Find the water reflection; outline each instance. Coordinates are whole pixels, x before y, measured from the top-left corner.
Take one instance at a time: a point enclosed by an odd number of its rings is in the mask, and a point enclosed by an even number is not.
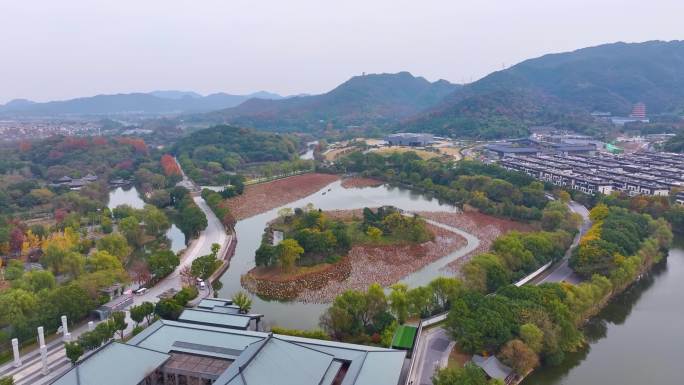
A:
[[[126,188],[118,187],[110,191],[107,206],[110,210],[120,205],[128,205],[137,209],[141,209],[144,207],[145,203],[136,187],[130,187]],[[166,236],[170,241],[170,248],[173,252],[177,252],[185,248],[186,239],[184,234],[173,224],[166,232]]]
[[[174,253],[178,253],[178,252],[186,247],[186,239],[184,233],[173,223],[166,233],[166,237],[170,240],[170,248]]]
[[[376,207],[384,205],[391,205],[408,211],[459,211],[455,207],[441,203],[436,199],[403,188],[384,186],[348,189],[342,188],[338,180],[309,196],[287,205],[284,207],[302,207],[309,203],[324,210],[332,210],[359,209],[365,207]],[[240,276],[254,267],[254,254],[260,243],[262,234],[267,222],[277,218],[278,207],[267,212],[239,221],[235,227],[238,241],[235,254],[226,273],[220,278],[224,288],[220,291],[220,296],[229,297],[241,289]],[[305,328],[316,327],[320,316],[328,306],[327,304],[307,304],[299,302],[282,302],[260,298],[254,296],[252,311],[266,315],[267,321],[284,327]],[[426,280],[440,274],[431,265],[411,276],[409,284],[422,284]],[[444,264],[445,260],[438,260],[435,264]]]
[[[141,198],[138,191],[135,187],[129,187],[125,189],[122,187],[118,187],[110,192],[107,206],[110,210],[120,205],[127,204],[134,208],[139,209],[143,208],[145,203]]]
[[[584,331],[590,345],[578,352],[569,354],[559,367],[549,367],[538,370],[524,381],[523,385],[640,384],[674,385],[682,383],[681,357],[683,353],[684,332],[681,327],[681,320],[684,316],[684,298],[681,294],[684,290],[684,249],[678,247],[670,250],[669,257],[654,267],[652,271],[616,298],[596,317],[587,324]]]

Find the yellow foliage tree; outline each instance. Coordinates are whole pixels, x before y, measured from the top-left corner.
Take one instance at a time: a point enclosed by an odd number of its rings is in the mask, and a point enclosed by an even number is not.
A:
[[[29,229],[26,233],[24,241],[22,245],[22,254],[27,254],[29,250],[36,248],[42,248],[42,240],[39,236],[35,234]]]

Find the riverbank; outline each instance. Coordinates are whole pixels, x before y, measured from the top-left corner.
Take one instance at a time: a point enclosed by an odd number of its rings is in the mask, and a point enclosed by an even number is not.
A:
[[[318,191],[329,184],[339,179],[337,175],[314,173],[299,175],[269,182],[247,186],[243,194],[226,200],[223,204],[228,207],[237,220],[245,219],[268,211],[295,201],[310,195]]]
[[[465,246],[467,240],[458,234],[437,226],[426,224],[426,228],[434,235],[434,239],[420,244],[374,245],[355,245],[339,262],[300,268],[292,273],[283,273],[280,268],[254,268],[240,278],[244,287],[251,291],[268,298],[295,300],[307,303],[329,303],[338,295],[347,290],[366,290],[370,284],[377,283],[388,286],[399,281],[404,277],[441,258]],[[348,218],[361,215],[361,210],[339,210],[328,212],[330,218]]]
[[[590,319],[583,329],[588,343],[586,347],[568,355],[559,366],[538,368],[523,381],[522,385],[573,385],[614,383],[625,384],[642,384],[647,383],[671,385],[681,384],[681,330],[679,323],[671,321],[684,317],[684,297],[671,295],[684,291],[684,249],[681,244],[670,250],[667,258],[653,266],[652,270],[644,275],[631,286],[613,298],[597,316]]]
[[[375,187],[383,185],[385,182],[380,180],[371,178],[363,177],[352,177],[348,178],[344,178],[341,183],[341,186],[346,189],[354,188]]]
[[[491,216],[476,212],[461,212],[457,213],[443,212],[419,212],[418,214],[426,218],[436,222],[455,227],[472,234],[480,240],[479,246],[464,256],[449,263],[445,269],[453,273],[458,272],[461,266],[473,256],[482,253],[487,252],[490,248],[494,240],[498,237],[512,231],[527,232],[538,230],[534,225]]]

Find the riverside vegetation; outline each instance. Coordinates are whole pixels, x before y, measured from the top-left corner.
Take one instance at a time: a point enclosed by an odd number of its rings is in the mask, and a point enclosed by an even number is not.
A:
[[[389,345],[396,326],[411,317],[423,317],[449,310],[446,327],[462,351],[469,354],[495,354],[521,378],[538,365],[555,365],[562,361],[566,353],[579,349],[585,343],[581,328],[585,321],[600,310],[612,296],[620,292],[661,258],[672,240],[670,226],[664,219],[653,219],[648,215],[629,212],[624,209],[599,205],[590,211],[594,226],[583,238],[573,257],[573,264],[587,279],[578,285],[563,283],[547,283],[537,286],[517,287],[509,283],[548,260],[558,259],[570,244],[573,235],[560,228],[572,222],[570,213],[565,212],[563,221],[554,229],[524,234],[513,232],[498,238],[489,253],[478,255],[464,265],[462,278],[438,278],[427,286],[410,289],[401,284],[393,285],[388,295],[376,284],[370,286],[367,291],[348,291],[338,296],[321,318],[320,326],[332,338],[344,341]],[[487,380],[474,372],[471,366],[439,371],[434,380],[440,384],[488,384]],[[619,228],[630,238],[622,247],[615,245]]]
[[[542,220],[542,211],[548,202],[544,194],[544,185],[525,174],[508,171],[496,165],[487,165],[480,162],[462,160],[457,162],[438,159],[423,160],[412,152],[384,154],[373,152],[368,153],[354,152],[339,160],[330,170],[336,172],[352,172],[434,194],[437,198],[462,207],[467,204],[486,214],[525,221]]]

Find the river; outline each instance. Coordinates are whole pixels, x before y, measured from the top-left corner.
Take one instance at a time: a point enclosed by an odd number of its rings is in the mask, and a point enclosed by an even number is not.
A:
[[[682,360],[684,353],[684,330],[682,323],[684,316],[684,249],[681,243],[670,250],[668,258],[654,267],[652,271],[610,302],[600,314],[589,322],[585,328],[585,334],[589,343],[587,347],[578,352],[568,355],[560,366],[538,369],[524,381],[522,385],[552,385],[631,384],[676,385],[684,383],[684,371]]]
[[[110,191],[107,206],[110,210],[120,205],[127,204],[136,209],[142,209],[145,204],[136,188],[132,187],[125,189],[121,187],[118,187]],[[175,253],[185,248],[185,236],[181,230],[173,223],[166,233],[167,238],[170,240],[170,249]]]
[[[386,186],[346,189],[341,187],[338,180],[309,196],[286,205],[240,221],[236,224],[237,247],[229,268],[221,278],[223,285],[220,295],[229,298],[236,292],[242,289],[239,278],[255,266],[254,259],[255,251],[259,247],[264,229],[267,223],[277,217],[278,210],[283,207],[302,207],[309,203],[324,210],[341,210],[390,205],[406,210],[417,211],[458,211],[455,207],[441,203],[437,200],[409,190]],[[327,304],[311,304],[293,301],[289,302],[270,301],[254,296],[253,301],[252,312],[265,314],[267,323],[285,327],[305,329],[317,327],[320,316],[328,306]],[[470,247],[455,252],[426,266],[422,269],[406,277],[402,281],[413,287],[425,284],[438,275],[438,270],[448,262],[461,256],[471,248]],[[469,240],[472,245],[477,245],[478,240],[469,234],[458,232]]]

